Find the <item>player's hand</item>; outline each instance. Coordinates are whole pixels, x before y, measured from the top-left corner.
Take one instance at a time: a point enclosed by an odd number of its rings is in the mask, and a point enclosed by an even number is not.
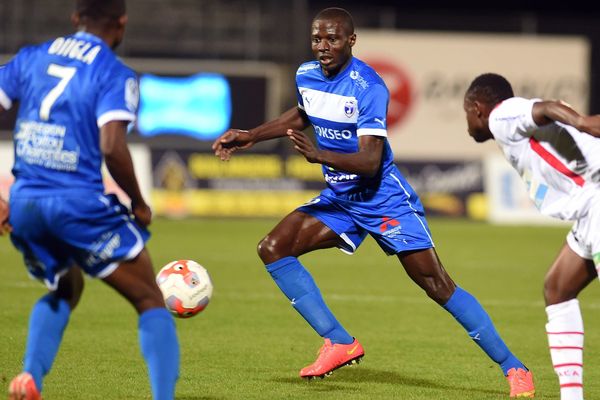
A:
[[[132,214],[134,215],[136,222],[140,225],[144,227],[150,225],[152,218],[152,211],[150,207],[144,202],[138,203],[132,203]]]
[[[583,132],[585,132],[591,135],[596,137],[600,137],[600,115],[594,115],[590,116],[581,116],[578,122],[578,129]]]
[[[233,152],[251,147],[254,144],[248,130],[229,129],[213,142],[212,147],[215,155],[223,161],[226,161],[230,159]]]
[[[288,129],[286,133],[290,139],[294,144],[294,148],[306,158],[306,160],[312,163],[319,163],[320,150],[318,150],[312,141],[301,131],[290,129]]]
[[[3,199],[0,196],[0,235],[3,235],[12,231],[12,228],[8,221],[9,213],[9,206],[7,202]]]

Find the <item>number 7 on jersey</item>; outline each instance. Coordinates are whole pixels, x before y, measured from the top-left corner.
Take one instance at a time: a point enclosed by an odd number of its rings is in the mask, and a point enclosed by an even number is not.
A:
[[[50,115],[50,110],[58,98],[64,91],[66,87],[77,71],[76,67],[67,67],[55,64],[50,64],[47,70],[47,74],[60,79],[57,85],[51,89],[41,102],[40,111],[39,115],[42,120],[47,121]]]

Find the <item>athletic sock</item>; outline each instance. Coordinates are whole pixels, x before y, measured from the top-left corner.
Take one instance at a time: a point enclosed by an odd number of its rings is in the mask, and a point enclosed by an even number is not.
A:
[[[179,373],[179,346],[173,318],[167,310],[163,308],[153,308],[142,313],[139,317],[139,322],[138,326],[141,351],[146,362],[148,370],[153,396],[153,400],[173,400],[175,395],[175,386]]]
[[[583,400],[583,362],[584,328],[578,300],[574,299],[546,307],[548,322],[546,326],[551,357],[554,369],[559,379],[561,396],[561,400]]]
[[[51,294],[47,294],[38,300],[34,306],[30,315],[28,335],[24,360],[24,371],[29,372],[35,381],[37,389],[41,392],[44,377],[49,371],[52,365],[61,343],[64,330],[68,323],[71,311],[70,307],[66,301]]]
[[[494,361],[499,364],[505,376],[511,368],[528,370],[511,352],[500,337],[487,313],[476,299],[471,294],[459,287],[455,287],[457,288],[448,301],[443,307],[455,317],[455,318],[467,331],[469,335],[482,350]]]
[[[298,260],[296,257],[286,257],[265,266],[278,286],[291,302],[293,306],[319,335],[324,338],[329,338],[332,343],[348,344],[353,342],[354,340],[340,324],[326,305],[319,290],[310,274]]]

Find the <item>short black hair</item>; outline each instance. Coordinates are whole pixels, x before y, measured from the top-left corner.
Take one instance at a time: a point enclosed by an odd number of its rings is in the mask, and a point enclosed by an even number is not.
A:
[[[492,105],[497,104],[509,98],[514,97],[514,93],[511,85],[506,78],[498,74],[492,73],[485,73],[475,78],[467,90],[465,97],[472,100],[477,100]]]
[[[354,24],[353,19],[350,13],[346,10],[342,8],[335,7],[331,7],[322,10],[316,15],[313,21],[319,20],[330,19],[336,19],[342,22],[345,26],[348,35],[352,35],[354,32]]]
[[[94,20],[107,19],[117,19],[126,14],[126,9],[125,0],[76,0],[76,4],[75,11],[82,17],[87,17]]]

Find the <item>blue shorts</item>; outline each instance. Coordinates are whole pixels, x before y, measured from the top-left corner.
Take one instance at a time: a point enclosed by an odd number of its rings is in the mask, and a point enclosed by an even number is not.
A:
[[[56,289],[59,277],[75,264],[82,268],[90,276],[102,278],[111,274],[122,261],[133,259],[142,251],[150,235],[148,231],[137,225],[129,215],[128,210],[120,203],[115,195],[106,195],[93,193],[58,196],[34,197],[10,197],[10,222],[13,228],[11,239],[16,248],[23,254],[26,266],[30,275],[45,282],[50,290]]]
[[[379,188],[348,194],[337,195],[329,188],[322,191],[320,195],[297,209],[297,210],[313,216],[325,224],[343,239],[344,244],[339,247],[342,251],[352,254],[359,246],[368,234],[372,236],[383,250],[390,256],[399,252],[431,248],[434,246],[421,203],[417,195],[400,174],[391,173],[384,177]]]

